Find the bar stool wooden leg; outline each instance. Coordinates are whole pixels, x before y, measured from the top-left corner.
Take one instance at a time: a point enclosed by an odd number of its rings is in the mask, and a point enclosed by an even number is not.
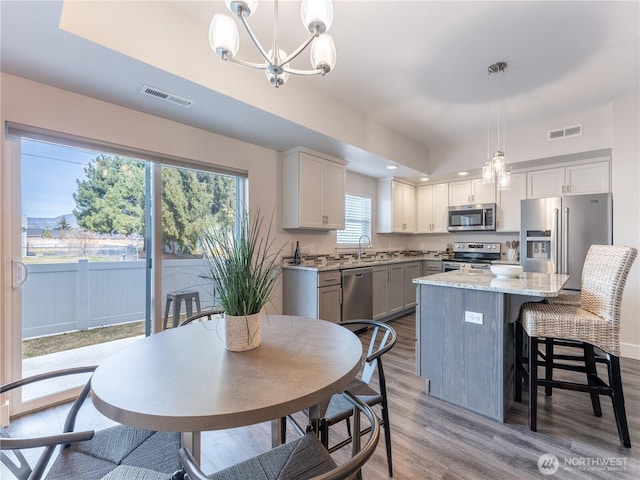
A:
[[[521,402],[522,400],[522,388],[523,376],[522,372],[524,359],[523,352],[523,336],[524,332],[520,323],[516,321],[515,326],[515,366],[514,370],[515,374],[514,397],[514,401]]]
[[[626,414],[620,368],[619,357],[607,354],[607,362],[609,377],[609,381],[612,391],[612,398],[614,413],[619,435],[620,441],[623,446],[631,449],[631,445]]]
[[[594,348],[592,344],[583,343],[583,349],[585,361],[585,365],[588,385],[596,387],[599,386],[595,358]],[[595,416],[601,417],[602,413],[599,394],[594,392],[590,393],[593,411]]]
[[[554,350],[554,343],[553,338],[545,338],[545,378],[548,382],[553,380],[553,372]],[[552,396],[552,384],[545,384],[545,396]]]
[[[528,414],[530,430],[535,431],[537,430],[537,394],[538,380],[537,382],[538,375],[537,373],[538,363],[537,359],[538,355],[538,338],[530,336],[528,340],[529,350],[529,405]]]

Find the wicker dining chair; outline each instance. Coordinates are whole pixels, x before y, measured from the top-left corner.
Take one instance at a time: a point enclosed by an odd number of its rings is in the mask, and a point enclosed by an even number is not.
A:
[[[382,359],[383,355],[394,347],[397,337],[395,330],[387,323],[368,320],[354,320],[341,323],[340,325],[353,329],[362,331],[363,338],[369,338],[361,373],[359,378],[352,381],[347,388],[370,406],[381,405],[381,415],[380,424],[384,427],[385,443],[389,476],[393,477],[393,469],[389,412],[387,397],[386,382]],[[331,453],[351,443],[357,434],[351,432],[350,420],[352,413],[352,408],[342,395],[336,393],[321,406],[320,437],[327,450]],[[343,421],[346,423],[347,436],[337,443],[330,445],[329,431],[331,426]],[[374,389],[370,383],[377,370],[378,389]]]
[[[100,479],[121,465],[132,468],[151,468],[169,477],[180,468],[178,453],[180,442],[180,433],[150,431],[122,425],[117,425],[96,431],[91,430],[75,431],[77,418],[83,404],[90,392],[91,380],[89,379],[79,395],[71,405],[61,432],[53,435],[40,435],[28,438],[12,436],[9,429],[0,428],[0,460],[11,474],[18,480],[58,479],[73,480]],[[24,386],[56,378],[92,373],[96,367],[88,366],[52,371],[20,379],[0,386],[0,394],[4,394]],[[23,450],[41,448],[36,458],[30,464]],[[59,455],[54,455],[57,447],[61,445]],[[126,480],[134,479],[142,480],[142,477],[130,477]]]
[[[630,269],[637,255],[637,249],[627,246],[591,245],[584,263],[579,307],[568,303],[525,303],[521,309],[519,323],[528,336],[528,373],[523,367],[524,359],[522,345],[517,345],[518,364],[516,368],[516,400],[520,400],[519,391],[523,376],[528,377],[529,391],[529,426],[532,431],[537,430],[537,386],[545,386],[545,395],[550,396],[554,388],[586,392],[590,394],[595,416],[602,416],[599,395],[611,396],[620,442],[625,447],[630,448],[629,432],[627,423],[619,360],[620,350],[620,307],[625,284]],[[586,384],[554,380],[553,369],[559,369],[585,373],[587,378]],[[554,351],[555,346],[582,347],[582,355],[562,355]],[[598,377],[596,363],[606,363],[608,371],[608,383]],[[544,378],[538,378],[538,366],[545,368]],[[544,344],[544,352],[538,350]],[[517,333],[516,340],[522,337]]]
[[[347,391],[341,395],[351,407],[354,420],[354,433],[358,433],[354,439],[351,457],[341,465],[337,464],[315,434],[311,432],[250,459],[209,475],[205,475],[189,451],[184,448],[180,450],[179,455],[183,465],[186,480],[252,480],[256,479],[267,480],[342,480],[356,478],[361,479],[360,470],[375,451],[380,435],[380,426],[377,418],[371,407]],[[360,426],[360,413],[365,416],[369,425],[364,431]],[[369,433],[366,441],[361,446],[359,434]]]
[[[211,320],[213,316],[221,315],[224,314],[224,309],[219,306],[215,306],[211,308],[195,314],[189,317],[179,324],[179,326],[184,326],[196,322],[200,321]]]

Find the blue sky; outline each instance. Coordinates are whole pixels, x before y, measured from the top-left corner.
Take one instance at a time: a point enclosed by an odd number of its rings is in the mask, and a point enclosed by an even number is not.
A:
[[[43,142],[23,139],[22,144],[22,214],[31,217],[54,217],[71,213],[75,206],[72,195],[77,189],[77,180],[85,177],[84,168],[90,161],[98,156],[98,152]]]

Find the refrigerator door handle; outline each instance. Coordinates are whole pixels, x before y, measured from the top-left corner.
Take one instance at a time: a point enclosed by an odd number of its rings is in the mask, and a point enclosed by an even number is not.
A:
[[[563,212],[562,223],[562,274],[569,274],[569,213],[569,208],[565,207]]]
[[[559,273],[559,262],[560,258],[559,257],[560,253],[559,236],[559,230],[560,226],[559,221],[559,209],[555,208],[554,211],[554,236],[553,240],[555,245],[554,252],[554,273]]]

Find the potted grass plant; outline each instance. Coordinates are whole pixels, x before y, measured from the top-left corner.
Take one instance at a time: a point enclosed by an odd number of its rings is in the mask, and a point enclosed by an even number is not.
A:
[[[211,223],[202,229],[200,238],[204,253],[204,257],[215,286],[219,292],[219,301],[225,312],[223,319],[225,348],[231,351],[246,351],[258,347],[261,341],[261,326],[264,307],[270,299],[280,271],[279,256],[284,246],[274,250],[275,239],[271,235],[273,216],[263,236],[263,218],[257,209],[251,220],[248,212],[243,213],[238,226],[234,228],[223,228]]]

